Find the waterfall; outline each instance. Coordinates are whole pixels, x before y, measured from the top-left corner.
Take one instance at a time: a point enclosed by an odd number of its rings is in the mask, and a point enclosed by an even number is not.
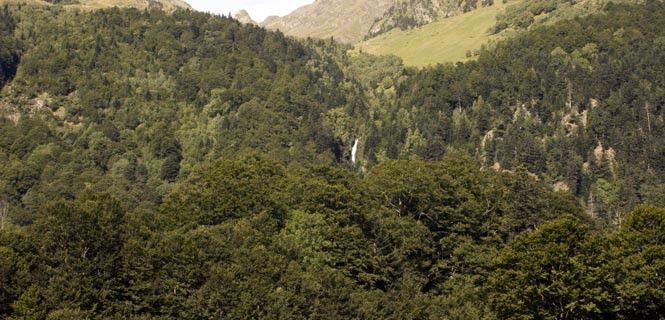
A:
[[[356,164],[356,160],[357,150],[359,140],[360,139],[356,138],[351,151],[351,160],[353,164]]]

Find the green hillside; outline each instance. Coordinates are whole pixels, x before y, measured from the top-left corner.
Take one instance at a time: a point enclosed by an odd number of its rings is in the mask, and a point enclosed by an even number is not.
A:
[[[378,55],[394,54],[403,59],[406,65],[415,66],[425,66],[440,63],[468,60],[468,54],[480,49],[482,45],[502,37],[506,32],[493,36],[489,30],[497,23],[497,15],[505,10],[506,5],[498,0],[493,6],[482,8],[457,16],[437,21],[419,28],[408,30],[394,29],[386,33],[358,44],[355,50]]]
[[[587,16],[529,25],[480,51],[474,60],[422,68],[404,67],[400,58],[348,52],[349,47],[332,40],[296,39],[227,17],[188,10],[107,9],[90,11],[62,5],[0,7],[0,320],[403,319],[495,320],[502,319],[663,319],[665,309],[665,75],[665,0],[647,0],[643,5],[609,4]],[[514,2],[539,15],[542,2]],[[504,13],[510,22],[517,9]]]

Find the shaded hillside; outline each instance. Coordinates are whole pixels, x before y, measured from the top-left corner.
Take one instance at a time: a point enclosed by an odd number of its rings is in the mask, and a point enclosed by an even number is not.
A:
[[[18,40],[14,37],[13,32],[16,26],[16,22],[13,15],[8,7],[4,7],[0,12],[0,89],[15,76],[20,60],[20,45]]]

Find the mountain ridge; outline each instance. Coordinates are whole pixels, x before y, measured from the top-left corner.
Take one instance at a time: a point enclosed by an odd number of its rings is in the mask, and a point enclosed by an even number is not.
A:
[[[344,43],[354,43],[363,39],[374,20],[380,17],[394,4],[396,0],[318,0],[311,4],[303,6],[283,17],[269,17],[259,25],[273,30],[278,29],[287,35],[299,37],[333,38]]]
[[[32,5],[45,5],[43,6],[60,5],[69,8],[79,8],[83,10],[91,10],[115,7],[126,8],[149,9],[158,9],[170,12],[180,9],[193,9],[188,3],[182,0],[76,0],[72,1],[54,0],[27,0],[0,0],[0,4],[11,4],[26,3]]]
[[[288,35],[302,38],[306,37],[325,38],[332,37],[340,42],[353,44],[384,33],[396,28],[404,30],[429,24],[443,18],[453,17],[480,8],[491,6],[495,1],[492,0],[347,0],[318,0],[311,4],[303,6],[283,17],[270,16],[258,25],[274,30],[279,30]]]
[[[499,1],[492,5],[444,19],[439,18],[435,21],[422,26],[407,29],[395,28],[391,30],[377,35],[355,45],[354,51],[380,55],[392,54],[401,58],[406,65],[420,67],[441,63],[463,61],[473,58],[480,48],[513,33],[507,32],[493,33],[493,28],[497,22],[497,17],[505,11],[506,5]]]
[[[403,0],[398,2],[393,6],[380,18],[375,20],[368,32],[368,39],[396,28],[399,28],[403,30],[425,25],[433,22],[441,18],[446,18],[454,16],[474,10],[483,7],[491,6],[495,0]]]

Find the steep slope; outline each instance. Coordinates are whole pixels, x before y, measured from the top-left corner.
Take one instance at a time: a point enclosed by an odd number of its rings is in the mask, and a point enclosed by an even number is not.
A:
[[[616,4],[621,3],[642,3],[642,0],[581,0],[577,1],[565,0],[534,0],[532,1],[522,1],[515,3],[511,3],[503,14],[498,17],[494,32],[499,32],[508,28],[519,29],[527,29],[532,26],[536,25],[549,24],[562,20],[571,19],[577,17],[590,15],[601,11],[610,3]]]
[[[1,84],[7,81],[0,92],[0,198],[18,207],[30,207],[46,199],[60,198],[62,194],[74,194],[85,184],[107,190],[111,172],[129,174],[120,180],[127,190],[141,190],[133,201],[151,201],[173,181],[185,176],[206,159],[230,158],[249,151],[263,152],[287,162],[302,159],[331,163],[344,161],[346,147],[337,135],[336,123],[326,120],[329,109],[346,114],[346,107],[362,112],[362,106],[352,102],[363,100],[355,92],[347,91],[348,84],[337,64],[321,53],[316,42],[305,44],[259,27],[243,24],[233,19],[192,11],[184,11],[172,15],[162,11],[110,10],[77,13],[60,7],[21,6],[9,10],[9,23],[0,23],[0,44],[12,44],[21,34],[32,35],[22,40],[20,51],[0,49]],[[44,179],[40,178],[44,168],[57,167],[59,172]],[[10,176],[24,169],[32,177],[30,181]],[[49,155],[34,162],[25,162],[35,151]],[[10,183],[12,179],[26,181],[20,185]],[[0,8],[0,17],[7,17]]]
[[[260,25],[273,30],[278,29],[288,35],[299,37],[307,37],[326,38],[333,37],[337,40],[344,43],[352,43],[362,40],[367,33],[375,19],[379,18],[394,4],[396,0],[317,0],[313,4],[302,7],[284,17],[270,17]]]
[[[493,4],[494,0],[401,0],[387,11],[381,18],[376,20],[370,28],[368,36],[372,37],[387,32],[395,28],[407,29],[428,24],[440,18],[450,17],[474,10],[480,7],[485,7]]]
[[[183,9],[191,9],[191,6],[183,0],[80,0],[76,1],[58,0],[49,0],[45,1],[39,0],[31,0],[27,1],[19,0],[0,0],[0,4],[11,3],[25,3],[41,5],[62,5],[69,8],[80,8],[84,10],[90,10],[113,7],[130,8],[137,8],[142,9],[146,8],[157,9],[161,9],[167,11],[173,11],[180,8]]]
[[[493,34],[490,31],[497,21],[497,15],[504,11],[506,6],[498,0],[495,4],[452,17],[438,20],[421,27],[407,30],[395,29],[360,43],[356,45],[356,50],[372,54],[383,55],[393,54],[401,58],[407,66],[425,66],[440,63],[462,61],[468,59],[485,44],[503,37],[507,33]]]
[[[362,134],[361,149],[363,161],[381,161],[386,158],[411,158],[414,152],[427,159],[437,159],[451,147],[465,149],[491,168],[512,170],[523,166],[558,190],[570,191],[586,201],[589,215],[615,225],[621,223],[623,215],[640,202],[662,203],[665,198],[665,146],[662,142],[665,136],[665,70],[662,62],[665,58],[665,4],[660,1],[649,1],[646,6],[612,5],[597,14],[537,27],[510,37],[481,52],[477,60],[462,64],[447,64],[415,71],[408,68],[393,75],[377,74],[367,85],[375,96],[370,99],[374,128]],[[375,70],[370,64],[355,73],[367,77]],[[366,54],[355,58],[369,60]]]
[[[646,6],[610,5],[605,13],[530,29],[481,52],[477,60],[422,69],[404,68],[396,58],[365,55],[345,57],[346,46],[323,40],[297,40],[225,17],[190,11],[103,10],[92,12],[30,6],[0,10],[0,61],[11,69],[0,98],[0,319],[424,319],[659,319],[665,312],[665,283],[662,278],[665,255],[665,210],[645,205],[627,215],[635,203],[665,203],[665,23],[665,2],[650,1]],[[341,141],[353,142],[358,162],[343,160]],[[595,223],[621,224],[619,230],[602,231]],[[589,217],[585,217],[580,199],[586,200]]]

